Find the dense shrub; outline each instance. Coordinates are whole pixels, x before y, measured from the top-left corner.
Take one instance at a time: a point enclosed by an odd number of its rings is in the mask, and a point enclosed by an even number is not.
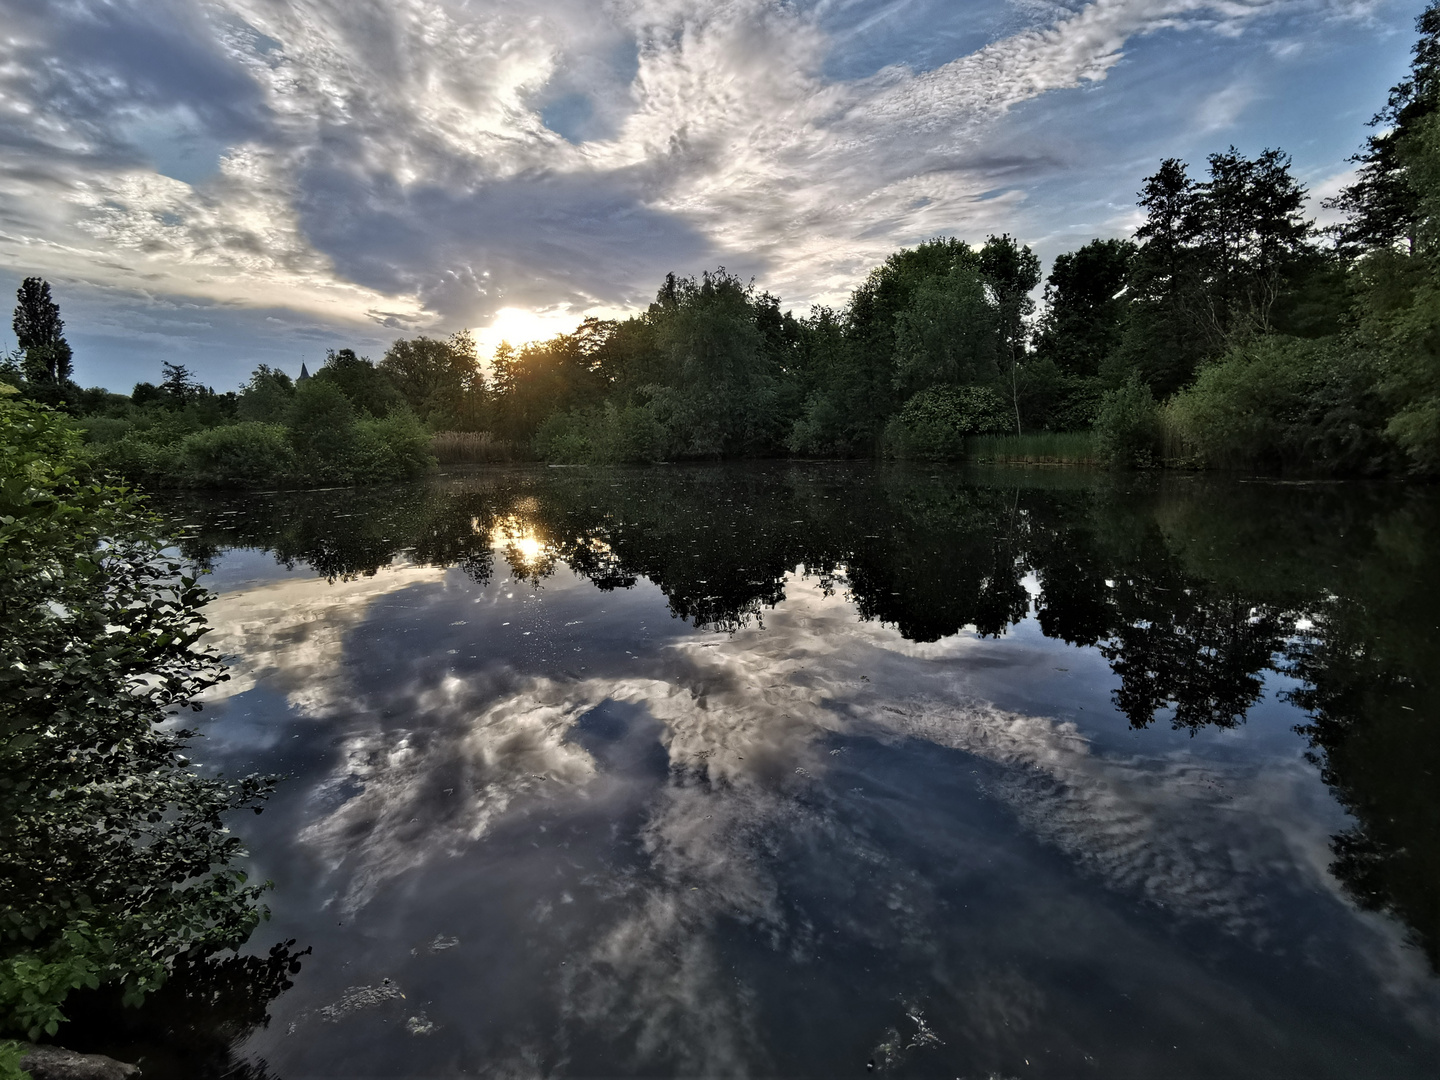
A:
[[[179,459],[182,479],[201,486],[232,487],[251,487],[277,483],[289,477],[294,470],[295,456],[285,426],[252,421],[209,429],[188,436],[180,446]]]
[[[197,958],[242,944],[260,917],[257,889],[232,865],[244,852],[220,822],[222,813],[259,804],[270,784],[254,777],[235,783],[203,777],[180,754],[191,734],[170,722],[199,692],[223,678],[215,656],[197,646],[206,629],[200,610],[207,596],[165,553],[168,543],[132,493],[89,477],[77,434],[39,405],[0,398],[0,744],[0,1035],[55,1034],[71,989],[118,984],[132,1003],[161,984],[180,958]]]
[[[554,414],[541,424],[535,438],[535,451],[542,459],[556,463],[575,464],[579,463],[612,464],[651,462],[664,459],[670,439],[665,426],[656,416],[656,410],[648,405],[617,406],[611,402],[597,409]]]
[[[118,441],[100,446],[96,450],[98,462],[112,472],[134,482],[152,486],[169,486],[180,482],[182,471],[182,457],[178,442],[157,443],[150,441],[143,432],[133,432]]]
[[[1013,420],[1005,403],[995,391],[981,386],[954,387],[944,386],[922,391],[912,396],[886,427],[884,437],[886,452],[900,458],[949,459],[963,457],[967,437],[1001,432],[1013,428]]]
[[[101,445],[117,441],[125,437],[135,426],[133,421],[127,418],[118,417],[88,416],[79,424],[87,443]]]
[[[123,438],[96,446],[96,458],[106,469],[148,486],[248,487],[380,483],[415,478],[434,465],[429,431],[403,406],[382,419],[360,418],[336,385],[309,380],[286,398],[285,423],[245,421],[182,433],[185,428],[165,423],[133,427]]]
[[[1128,469],[1149,467],[1157,463],[1160,450],[1161,426],[1160,412],[1149,387],[1133,374],[1124,385],[1105,394],[1102,398],[1095,426],[1096,452],[1102,463],[1112,468]]]
[[[1371,474],[1399,464],[1396,449],[1384,433],[1387,413],[1375,387],[1379,379],[1373,360],[1333,339],[1308,340],[1271,335],[1231,348],[1220,360],[1203,368],[1192,386],[1176,395],[1165,409],[1165,418],[1185,456],[1211,467],[1276,469],[1297,467],[1355,474]]]
[[[354,441],[347,481],[351,483],[373,483],[413,479],[435,466],[435,458],[431,450],[431,433],[408,408],[401,406],[382,419],[361,419],[354,427]]]

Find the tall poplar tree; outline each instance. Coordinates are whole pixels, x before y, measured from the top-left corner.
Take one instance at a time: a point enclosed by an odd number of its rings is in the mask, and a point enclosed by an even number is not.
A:
[[[64,326],[58,306],[52,298],[49,283],[38,277],[27,277],[17,291],[17,301],[12,324],[20,349],[24,355],[23,367],[26,379],[36,389],[62,386],[70,382],[72,371],[72,352],[63,335]]]

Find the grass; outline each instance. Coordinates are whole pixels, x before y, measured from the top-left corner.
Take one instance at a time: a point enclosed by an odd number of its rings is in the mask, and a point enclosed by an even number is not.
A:
[[[514,459],[514,449],[511,442],[499,439],[490,431],[470,432],[447,431],[437,433],[432,437],[431,450],[441,464],[478,463],[509,461]]]
[[[970,461],[992,464],[1056,464],[1097,465],[1099,462],[1093,432],[1038,432],[1029,434],[976,436],[967,441],[966,456]]]

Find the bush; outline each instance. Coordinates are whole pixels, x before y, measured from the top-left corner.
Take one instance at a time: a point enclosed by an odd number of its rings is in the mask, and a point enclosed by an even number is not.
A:
[[[91,416],[81,421],[79,425],[84,434],[86,442],[90,444],[102,445],[118,441],[126,436],[134,427],[134,422],[126,418]]]
[[[913,395],[885,427],[884,438],[886,452],[899,458],[952,459],[964,456],[966,439],[974,435],[996,433],[1010,429],[1014,421],[1005,403],[994,390],[982,386],[952,387],[945,386],[925,390]]]
[[[1107,392],[1102,398],[1095,426],[1096,452],[1101,462],[1111,468],[1125,469],[1150,467],[1157,463],[1160,448],[1161,426],[1160,412],[1149,387],[1133,374],[1121,388]]]
[[[534,444],[537,455],[549,462],[571,464],[614,464],[651,462],[664,459],[667,440],[666,429],[649,405],[616,406],[608,401],[603,407],[594,410],[552,414],[538,428]]]
[[[1165,409],[1165,421],[1178,443],[1166,456],[1188,456],[1205,465],[1232,468],[1299,468],[1316,471],[1370,474],[1398,465],[1398,453],[1384,432],[1388,416],[1375,389],[1379,376],[1369,355],[1354,353],[1333,340],[1307,340],[1272,335],[1232,348],[1219,360],[1203,368],[1191,387],[1176,395]]]
[[[284,420],[303,473],[316,480],[345,482],[350,469],[348,458],[352,456],[356,424],[355,410],[338,385],[312,379],[297,386]]]
[[[96,460],[108,470],[134,482],[154,486],[172,486],[182,481],[182,457],[178,444],[159,444],[149,441],[142,432],[132,432],[118,441],[97,447]]]
[[[203,486],[232,487],[249,487],[282,483],[294,469],[295,455],[285,428],[281,425],[251,421],[214,428],[188,436],[180,446],[180,456],[185,480]]]
[[[431,433],[409,409],[402,406],[383,418],[361,420],[355,425],[353,446],[347,477],[350,483],[375,483],[414,479],[435,466],[436,460],[431,451]]]
[[[592,458],[594,446],[589,436],[589,418],[578,412],[556,412],[541,422],[534,437],[534,447],[536,455],[543,460],[558,464],[576,464],[589,462]]]
[[[165,553],[171,539],[160,534],[132,492],[91,478],[76,434],[42,406],[0,398],[0,654],[0,1018],[0,1036],[55,1034],[71,989],[118,984],[131,1004],[161,984],[181,957],[198,958],[243,944],[260,917],[257,888],[233,864],[244,852],[220,822],[223,814],[244,807],[257,809],[271,782],[253,777],[234,783],[203,777],[180,755],[191,735],[170,721],[203,690],[224,678],[215,656],[202,648],[204,591]]]

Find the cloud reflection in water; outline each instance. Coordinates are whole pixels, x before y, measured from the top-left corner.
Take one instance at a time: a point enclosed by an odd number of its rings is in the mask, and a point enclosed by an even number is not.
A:
[[[1316,816],[1300,790],[1314,778],[1304,763],[1206,761],[1181,753],[1156,758],[1100,753],[1072,722],[1002,709],[977,693],[973,667],[995,646],[964,633],[929,645],[904,641],[892,627],[858,620],[849,601],[796,574],[785,581],[785,598],[763,621],[724,637],[676,630],[638,658],[604,658],[566,676],[543,650],[543,621],[532,654],[487,648],[497,627],[450,616],[464,604],[489,612],[515,582],[482,590],[461,573],[400,568],[356,581],[291,583],[229,594],[212,611],[222,647],[245,657],[230,692],[244,691],[259,679],[284,692],[298,715],[339,721],[344,734],[332,772],[316,784],[300,840],[323,869],[333,901],[348,918],[410,874],[466,853],[502,825],[547,810],[558,814],[639,799],[636,839],[643,865],[588,872],[584,883],[603,899],[555,987],[562,1017],[586,1027],[632,1032],[635,1063],[668,1061],[680,1075],[772,1073],[752,988],[729,973],[721,940],[738,925],[799,967],[842,942],[943,958],[938,894],[847,806],[873,796],[837,779],[850,769],[836,741],[922,742],[959,751],[990,768],[982,789],[1027,832],[1113,891],[1159,906],[1172,918],[1205,922],[1250,947],[1270,948],[1284,917],[1275,898],[1296,888],[1337,893],[1326,871],[1330,822]],[[949,971],[971,1037],[1024,1027],[1043,1011],[1045,993],[1019,970]],[[832,862],[838,877],[877,883],[827,930],[786,900],[785,861],[796,852]],[[347,649],[381,601],[416,612],[423,633],[390,657],[399,675],[380,691]],[[660,777],[644,782],[609,760],[587,732],[588,717],[623,707],[663,749]],[[1398,948],[1381,949],[1396,994],[1414,1000],[1424,975]],[[591,587],[560,567],[532,603],[553,605]],[[451,651],[482,657],[475,665],[437,663]]]

